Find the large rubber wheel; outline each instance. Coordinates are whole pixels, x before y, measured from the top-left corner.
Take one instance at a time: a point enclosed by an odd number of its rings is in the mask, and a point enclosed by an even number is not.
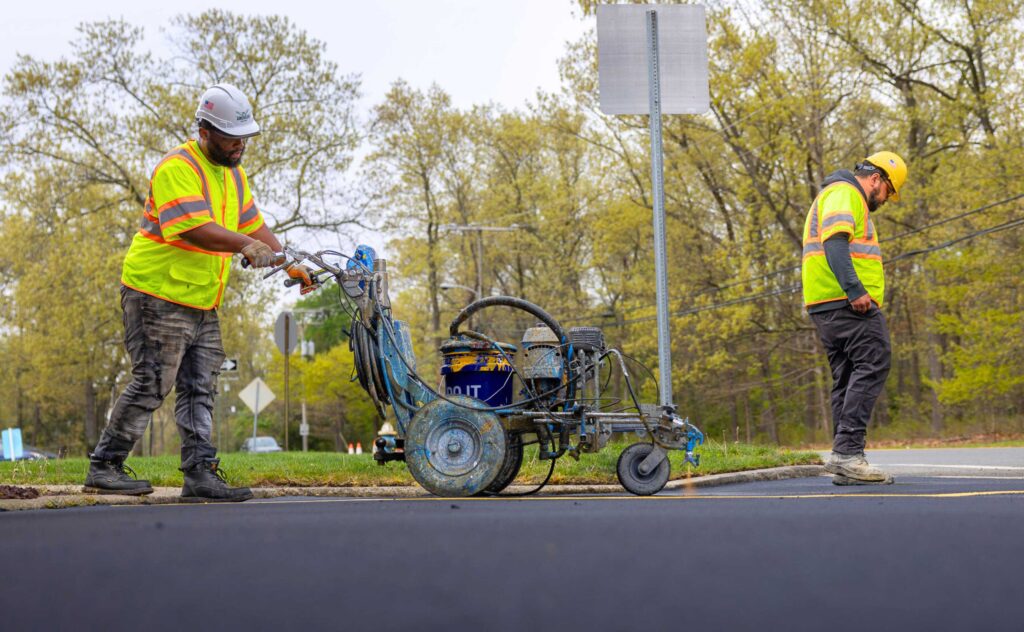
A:
[[[499,493],[509,486],[514,480],[520,471],[523,462],[524,454],[524,450],[521,435],[508,435],[506,439],[507,441],[505,457],[501,469],[493,481],[486,488],[483,493],[486,494],[495,494]]]
[[[621,454],[617,464],[617,475],[620,482],[626,490],[636,495],[645,496],[654,494],[662,490],[668,481],[670,473],[670,463],[667,457],[656,467],[645,475],[639,471],[639,466],[655,447],[650,443],[635,443],[626,448]]]
[[[406,464],[413,478],[428,491],[439,496],[454,497],[471,496],[485,490],[495,479],[505,463],[507,442],[506,433],[496,413],[471,409],[484,404],[478,400],[463,396],[448,397],[459,405],[440,399],[434,400],[417,411],[410,422],[405,439]]]

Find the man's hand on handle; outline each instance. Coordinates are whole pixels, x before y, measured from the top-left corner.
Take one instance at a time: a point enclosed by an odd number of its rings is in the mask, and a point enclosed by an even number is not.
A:
[[[253,240],[241,249],[241,253],[253,267],[269,267],[280,264],[281,257],[267,244],[259,240]]]

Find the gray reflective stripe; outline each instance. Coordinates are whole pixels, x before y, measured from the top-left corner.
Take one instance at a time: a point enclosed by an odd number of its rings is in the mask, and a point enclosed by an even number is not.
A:
[[[850,250],[851,254],[873,255],[881,257],[881,250],[878,245],[855,243],[850,243]]]
[[[809,230],[809,236],[812,238],[818,238],[818,206],[816,202],[812,207],[808,215],[808,221],[810,225]]]
[[[837,223],[848,223],[855,226],[855,221],[852,214],[837,214],[835,215],[831,215],[822,222],[822,229],[824,230]]]
[[[149,220],[147,216],[152,214],[152,210],[148,200],[145,207],[146,212],[142,215],[142,219],[140,229],[159,237],[162,237],[162,232],[159,225]]]
[[[866,239],[872,239],[874,236],[874,228],[872,220],[869,219],[867,223],[867,230]]]
[[[183,148],[170,153],[173,155],[178,155],[186,159],[196,170],[199,173],[202,185],[202,194],[207,203],[207,207],[211,207],[209,189],[205,174],[201,166],[195,159],[186,149]]]
[[[239,223],[242,222],[241,217],[244,200],[244,193],[243,182],[239,168],[234,168],[231,170],[237,195],[238,204],[237,208],[239,217]]]
[[[249,209],[242,214],[239,218],[239,226],[242,226],[250,222],[256,218],[258,214],[258,210],[254,203],[252,204]]]
[[[206,201],[185,201],[169,206],[164,207],[159,213],[158,219],[162,225],[176,219],[190,214],[203,212],[209,215],[211,214],[209,203]]]
[[[803,256],[818,254],[823,254],[824,250],[823,246],[819,241],[814,243],[808,243],[803,246]]]

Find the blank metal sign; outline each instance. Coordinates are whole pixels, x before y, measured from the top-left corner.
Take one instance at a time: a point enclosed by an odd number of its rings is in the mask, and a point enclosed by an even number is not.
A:
[[[629,114],[650,114],[647,58],[648,44],[646,30],[647,10],[657,10],[662,114],[701,114],[709,109],[708,51],[704,7],[697,5],[649,5],[601,5],[597,7],[597,20],[599,59],[599,98],[601,111],[609,115]]]

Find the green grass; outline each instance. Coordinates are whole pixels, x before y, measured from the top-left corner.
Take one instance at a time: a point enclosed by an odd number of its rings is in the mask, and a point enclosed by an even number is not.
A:
[[[221,464],[232,484],[257,487],[274,486],[396,486],[415,484],[404,463],[394,462],[379,467],[369,454],[357,455],[316,452],[290,452],[258,455],[231,453],[221,455]],[[767,446],[710,442],[701,448],[701,467],[696,469],[684,464],[682,452],[671,452],[672,478],[790,465],[821,463],[816,452],[784,450]],[[78,485],[83,483],[88,466],[86,457],[43,461],[0,462],[0,483],[20,485],[40,484],[57,485]],[[557,484],[616,484],[615,466],[620,452],[628,444],[613,444],[596,454],[584,454],[578,462],[567,456],[558,460],[551,482]],[[157,457],[132,457],[128,461],[141,478],[149,480],[156,486],[181,486],[182,480],[177,454]],[[550,462],[536,460],[536,448],[528,447],[523,467],[517,482],[525,484],[540,482],[546,476]]]

